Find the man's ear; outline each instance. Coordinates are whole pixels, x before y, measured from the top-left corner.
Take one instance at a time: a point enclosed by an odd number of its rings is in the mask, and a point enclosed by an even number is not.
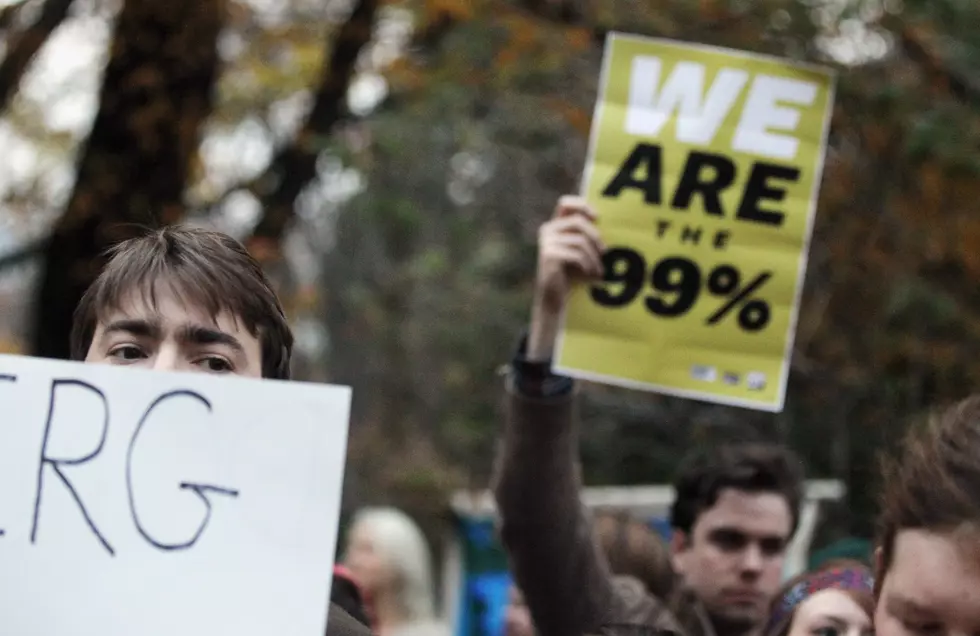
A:
[[[683,574],[684,570],[685,557],[690,545],[690,540],[688,534],[683,531],[678,529],[674,529],[671,535],[670,543],[671,557],[672,564],[675,572]]]
[[[878,597],[881,593],[881,583],[885,578],[885,555],[880,546],[875,549],[874,565],[875,581],[875,600],[877,603]]]

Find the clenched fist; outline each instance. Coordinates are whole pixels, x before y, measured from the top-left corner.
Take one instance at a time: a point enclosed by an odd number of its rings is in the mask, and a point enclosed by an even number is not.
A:
[[[530,359],[544,360],[550,358],[558,328],[562,311],[573,283],[601,279],[603,272],[602,256],[605,248],[595,223],[596,215],[583,198],[575,196],[564,196],[559,200],[552,218],[540,227],[538,242],[539,250],[532,321],[527,352]]]

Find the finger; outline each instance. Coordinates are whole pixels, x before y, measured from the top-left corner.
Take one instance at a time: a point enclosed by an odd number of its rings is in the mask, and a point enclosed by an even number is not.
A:
[[[589,236],[568,233],[555,235],[541,244],[542,253],[546,256],[556,250],[566,250],[571,249],[582,253],[589,262],[588,270],[600,273],[605,269],[602,260],[603,250]]]
[[[565,248],[570,248],[584,255],[589,264],[588,270],[593,273],[601,275],[604,271],[604,267],[602,261],[602,251],[596,243],[587,236],[578,234],[565,234],[555,238],[555,245]]]
[[[551,256],[557,259],[569,275],[587,279],[596,277],[593,264],[585,253],[571,247],[558,246],[551,252]]]
[[[567,237],[562,240],[557,240],[547,245],[543,255],[547,260],[556,261],[563,266],[574,264],[584,274],[590,276],[603,276],[604,268],[600,255],[584,237]]]
[[[605,251],[605,245],[598,228],[593,222],[582,216],[578,215],[560,219],[553,221],[555,233],[559,233],[563,234],[568,233],[572,234],[576,233],[585,235],[595,244],[600,252]]]
[[[559,198],[553,217],[557,219],[575,215],[582,215],[590,219],[594,222],[597,218],[596,212],[587,202],[583,197],[572,195],[566,195]]]

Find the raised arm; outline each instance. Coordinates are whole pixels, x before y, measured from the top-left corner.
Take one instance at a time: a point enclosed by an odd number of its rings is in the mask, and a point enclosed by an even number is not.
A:
[[[595,543],[589,517],[580,502],[580,476],[572,381],[550,373],[550,360],[564,302],[574,280],[602,277],[602,246],[591,211],[579,198],[567,197],[560,201],[553,219],[540,228],[537,279],[530,332],[513,364],[507,387],[506,423],[495,474],[494,489],[500,517],[502,540],[509,555],[512,570],[541,636],[574,636],[596,632],[608,621],[616,600],[609,568]]]

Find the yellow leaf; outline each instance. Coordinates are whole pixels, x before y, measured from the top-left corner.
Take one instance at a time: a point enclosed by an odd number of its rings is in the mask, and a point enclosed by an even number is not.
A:
[[[568,44],[574,51],[582,51],[587,50],[591,45],[593,36],[589,29],[576,27],[565,30],[565,37]]]

